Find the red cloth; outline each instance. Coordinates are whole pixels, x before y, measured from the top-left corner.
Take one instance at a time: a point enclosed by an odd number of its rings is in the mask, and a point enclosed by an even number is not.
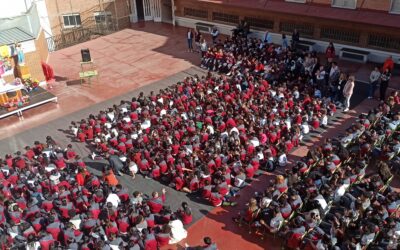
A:
[[[49,81],[54,79],[54,71],[51,66],[43,62],[41,64],[43,72],[43,73],[45,76],[46,81]]]

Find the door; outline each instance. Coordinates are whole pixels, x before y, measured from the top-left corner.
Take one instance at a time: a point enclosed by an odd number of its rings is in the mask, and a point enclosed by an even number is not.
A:
[[[147,21],[155,19],[153,17],[153,9],[152,2],[154,1],[150,0],[142,0],[144,13],[144,20]]]
[[[172,8],[172,0],[162,0],[162,22],[171,23],[173,23]]]
[[[145,20],[144,10],[143,1],[146,1],[144,0],[135,0],[136,6],[136,13],[137,19],[138,21]]]
[[[153,11],[154,21],[157,22],[161,22],[162,11],[162,7],[161,0],[154,0],[152,1],[153,3]]]

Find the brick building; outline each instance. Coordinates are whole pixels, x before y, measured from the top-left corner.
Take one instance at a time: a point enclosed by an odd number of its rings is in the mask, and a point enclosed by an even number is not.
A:
[[[82,42],[89,39],[94,35],[100,35],[107,34],[113,31],[122,29],[130,26],[130,15],[131,11],[130,0],[67,0],[45,0],[48,12],[48,17],[56,48],[64,47],[63,44],[67,46],[76,43]]]
[[[267,30],[273,34],[273,41],[279,43],[281,34],[284,33],[290,35],[294,29],[300,30],[301,38],[316,42],[315,50],[322,52],[330,40],[340,49],[344,47],[355,48],[367,48],[371,53],[369,60],[380,62],[390,54],[394,56],[396,60],[400,59],[400,7],[400,0],[277,0],[175,0],[175,19],[178,25],[191,27],[195,27],[197,22],[216,24],[222,33],[230,33],[240,20],[246,20],[251,26],[254,33],[261,33]]]
[[[0,46],[6,46],[13,47],[15,43],[20,44],[24,54],[25,60],[22,75],[28,77],[41,81],[45,80],[41,65],[41,62],[47,62],[48,56],[48,50],[44,32],[40,24],[37,8],[36,4],[32,4],[28,9],[28,10],[17,16],[0,19]],[[14,72],[15,64],[10,55],[10,58],[2,58],[2,63],[9,63],[9,66],[1,76],[6,82],[12,82],[14,79]]]

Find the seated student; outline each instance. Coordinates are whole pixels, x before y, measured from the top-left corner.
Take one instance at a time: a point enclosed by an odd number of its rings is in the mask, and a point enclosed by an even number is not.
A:
[[[173,213],[171,216],[170,222],[168,224],[171,230],[169,244],[174,244],[186,238],[187,236],[187,232],[184,228],[182,221],[177,218]]]
[[[184,202],[181,204],[181,208],[182,209],[178,210],[178,215],[182,221],[184,225],[187,225],[191,223],[193,219],[193,216],[191,210],[186,202]]]
[[[273,233],[277,232],[284,220],[284,219],[278,207],[276,207],[271,209],[271,214],[268,222],[268,217],[267,220],[262,219],[260,220],[260,224],[264,226],[268,231],[268,232]]]

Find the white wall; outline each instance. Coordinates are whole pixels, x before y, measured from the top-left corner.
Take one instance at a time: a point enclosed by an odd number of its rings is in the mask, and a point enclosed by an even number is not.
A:
[[[338,56],[341,49],[345,47],[347,48],[363,50],[370,52],[368,57],[368,61],[378,63],[383,63],[388,56],[392,55],[394,61],[400,64],[400,54],[398,53],[389,52],[371,49],[367,48],[363,48],[352,46],[336,43],[334,43],[335,49]],[[175,17],[177,25],[185,27],[195,28],[195,23],[199,22],[211,24],[216,26],[222,34],[231,35],[233,31],[230,31],[236,27],[233,25],[228,25],[198,20],[182,17]],[[328,42],[301,38],[301,40],[305,40],[315,42],[314,50],[318,52],[325,53],[326,47],[328,46]],[[278,44],[282,44],[281,34],[271,33],[273,43]],[[265,32],[252,30],[251,37],[255,37],[263,39]],[[288,40],[291,41],[291,36],[287,36]]]
[[[32,3],[32,0],[0,0],[0,18],[7,18],[11,17],[18,16],[24,13],[28,10]]]
[[[52,36],[51,26],[50,23],[47,8],[45,0],[34,0],[34,1],[36,4],[41,26],[45,34],[46,39],[47,38]]]
[[[34,2],[37,6],[37,10],[40,22],[41,27],[45,32],[46,37],[50,37],[52,33],[51,32],[50,24],[46,5],[45,0],[0,0],[0,18],[10,18],[20,16],[26,13],[30,8]]]

